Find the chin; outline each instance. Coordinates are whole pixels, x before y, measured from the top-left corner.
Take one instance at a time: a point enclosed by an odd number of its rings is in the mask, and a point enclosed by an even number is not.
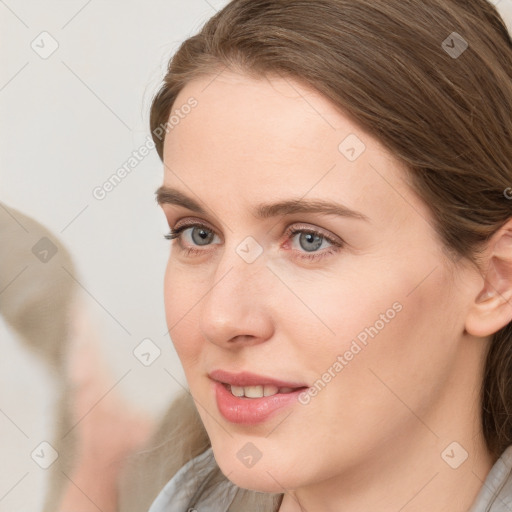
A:
[[[241,488],[264,493],[283,493],[283,487],[289,488],[286,484],[282,484],[278,474],[274,473],[271,473],[272,477],[264,470],[257,471],[248,469],[244,471],[238,470],[234,472],[231,467],[231,472],[228,477],[221,468],[224,474],[232,483]]]
[[[222,472],[233,484],[244,489],[267,493],[283,493],[283,487],[289,488],[289,482],[290,474],[282,468],[275,464],[273,458],[268,458],[265,462],[263,454],[255,464],[248,458],[246,463],[243,462],[245,451],[239,455],[238,451],[228,447],[224,441],[219,447],[212,441],[213,451],[217,464]],[[250,454],[250,447],[246,452]]]

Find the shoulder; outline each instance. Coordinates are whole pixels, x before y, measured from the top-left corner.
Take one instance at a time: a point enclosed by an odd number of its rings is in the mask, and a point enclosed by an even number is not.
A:
[[[203,453],[187,462],[166,485],[151,505],[149,512],[192,512],[196,511],[207,512],[226,512],[233,501],[238,489],[234,484],[222,476],[214,458],[211,447]]]
[[[508,512],[512,510],[512,445],[509,445],[492,467],[472,507],[468,512]]]

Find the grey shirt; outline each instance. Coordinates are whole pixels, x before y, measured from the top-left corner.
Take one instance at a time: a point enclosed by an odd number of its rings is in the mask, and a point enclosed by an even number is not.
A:
[[[228,480],[214,486],[206,496],[201,496],[198,502],[194,497],[201,489],[201,483],[207,481],[209,477],[217,468],[211,447],[209,449],[185,464],[167,484],[157,497],[151,506],[148,512],[197,512],[226,512],[233,501],[238,488]],[[512,512],[512,444],[502,454],[493,466],[481,488],[474,503],[468,512]]]

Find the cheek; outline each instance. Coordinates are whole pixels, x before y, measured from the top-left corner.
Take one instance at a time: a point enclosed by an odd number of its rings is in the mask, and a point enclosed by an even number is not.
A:
[[[166,322],[172,342],[181,361],[186,370],[191,361],[196,359],[200,349],[199,337],[195,343],[194,337],[197,337],[197,322],[194,322],[194,313],[193,306],[197,303],[198,297],[197,286],[190,286],[190,277],[184,272],[180,272],[172,260],[169,260],[164,277],[164,302]]]
[[[388,266],[385,271],[350,272],[350,278],[325,278],[323,288],[311,288],[307,282],[295,288],[298,296],[307,298],[308,313],[300,303],[289,317],[302,318],[298,324],[289,323],[289,339],[293,340],[295,356],[308,370],[307,376],[310,382],[320,379],[327,382],[350,379],[351,393],[356,389],[366,389],[382,372],[382,377],[402,387],[411,389],[410,382],[424,383],[426,387],[432,386],[432,375],[446,370],[454,355],[454,342],[460,334],[463,324],[457,302],[447,286],[449,279],[446,269],[440,265],[433,274],[427,275],[437,264],[426,262],[419,268],[410,267],[408,272],[400,265]],[[424,363],[427,359],[437,365],[435,369]],[[343,379],[331,377],[343,374]],[[361,400],[368,400],[362,393]],[[299,305],[303,311],[299,316]]]
[[[369,296],[351,300],[344,299],[350,311],[329,311],[338,336],[318,350],[314,358],[309,352],[310,361],[315,361],[316,379],[320,378],[318,395],[310,401],[317,401],[318,408],[333,414],[333,422],[337,414],[345,415],[347,422],[352,417],[360,418],[360,427],[373,428],[386,418],[395,418],[396,422],[405,421],[412,414],[403,406],[404,402],[419,415],[428,408],[447,382],[457,357],[457,342],[463,326],[461,313],[457,311],[457,301],[447,288],[448,276],[439,265],[438,270],[414,290],[420,279],[403,276],[401,281],[391,280],[386,284],[381,281],[381,294],[371,293],[370,287],[365,290]],[[340,409],[327,407],[334,403],[344,404]]]
[[[287,315],[282,315],[282,321],[288,317],[287,326],[295,332],[287,336],[294,344],[298,359],[304,361],[306,368],[313,368],[318,374],[335,361],[337,356],[353,349],[353,353],[358,351],[355,341],[363,348],[370,345],[371,340],[382,336],[393,323],[402,322],[402,328],[407,324],[403,322],[405,302],[411,302],[405,298],[407,286],[388,274],[388,278],[383,279],[383,274],[377,275],[353,269],[336,275],[336,271],[313,282],[307,281],[300,283],[295,281],[294,291],[300,301],[288,296],[281,297],[281,303],[285,305]],[[354,355],[348,354],[349,359]]]

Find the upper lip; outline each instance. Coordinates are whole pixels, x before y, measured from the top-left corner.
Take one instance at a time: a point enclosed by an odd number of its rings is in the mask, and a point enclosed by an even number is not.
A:
[[[297,388],[306,387],[307,384],[295,382],[288,382],[261,375],[248,372],[233,373],[219,369],[212,371],[208,374],[210,378],[219,382],[236,386],[244,387],[245,386],[268,385],[273,385],[279,388]]]

